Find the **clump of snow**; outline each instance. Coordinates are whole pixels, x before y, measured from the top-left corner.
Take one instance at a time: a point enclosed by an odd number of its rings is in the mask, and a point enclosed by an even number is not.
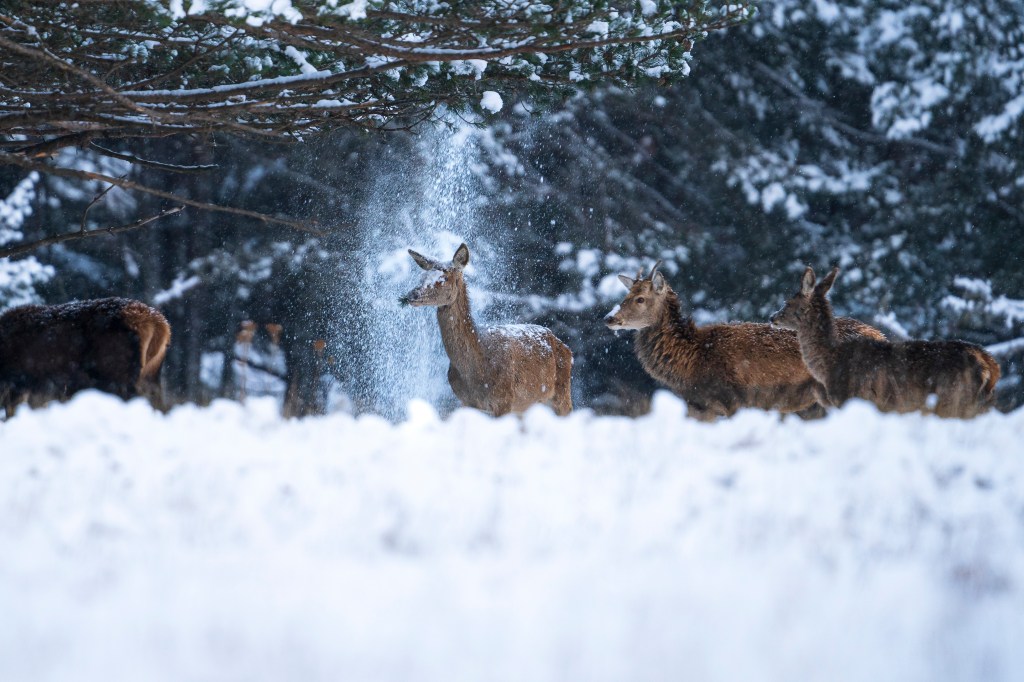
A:
[[[492,113],[498,113],[503,108],[503,101],[500,95],[494,91],[484,91],[480,103],[480,107]]]
[[[618,275],[614,274],[603,276],[597,287],[597,291],[600,298],[604,301],[619,299],[623,297],[625,288]]]
[[[356,0],[340,6],[335,10],[338,15],[346,16],[354,20],[365,19],[367,14],[367,0]],[[337,5],[337,0],[328,0],[328,4],[332,6]]]
[[[169,302],[180,298],[190,290],[201,284],[202,280],[198,275],[193,275],[186,277],[182,274],[178,274],[169,287],[155,294],[152,298],[152,303],[157,306],[164,305]]]
[[[597,249],[581,249],[577,252],[576,261],[576,267],[579,272],[587,277],[593,277],[597,275],[600,269],[600,264],[601,252]]]
[[[289,45],[284,48],[284,53],[291,58],[300,69],[303,74],[315,74],[319,71],[307,61],[308,53],[298,50],[293,46]]]
[[[40,176],[36,171],[32,171],[16,185],[9,195],[0,201],[0,246],[22,238],[21,229],[26,220],[33,213],[32,204],[36,195],[36,186],[39,182]]]
[[[507,324],[503,325],[484,327],[484,335],[493,338],[499,339],[507,343],[537,345],[550,348],[547,339],[551,332],[545,327],[534,324]]]
[[[231,0],[224,9],[225,16],[243,18],[251,25],[258,26],[262,25],[266,20],[275,16],[279,16],[293,24],[302,20],[302,14],[292,4],[291,0]]]
[[[906,328],[897,318],[894,312],[888,311],[883,313],[879,312],[874,315],[873,320],[875,324],[883,328],[887,335],[898,339],[907,340],[912,337]]]
[[[975,127],[975,132],[987,142],[993,142],[999,138],[1001,134],[1012,127],[1014,122],[1024,116],[1024,94],[1021,94],[1008,102],[999,114],[986,116],[979,121]]]
[[[476,80],[480,80],[486,70],[488,64],[486,60],[476,59],[460,60],[451,62],[451,67],[454,73],[459,74],[473,74]]]
[[[634,420],[579,412],[560,420],[544,407],[496,421],[474,410],[459,410],[443,422],[428,403],[412,403],[405,423],[339,414],[300,421],[282,421],[272,400],[179,407],[163,416],[143,404],[87,392],[62,405],[22,413],[0,425],[0,679],[304,679],[440,680],[493,678],[530,680],[765,679],[901,680],[1016,679],[1024,666],[1024,500],[1023,411],[964,422],[881,414],[859,402],[813,423],[752,411],[710,426],[686,420],[682,402],[658,393],[650,415]]]
[[[991,282],[981,279],[959,276],[954,278],[953,284],[963,295],[946,295],[939,304],[944,308],[962,316],[979,316],[999,320],[1007,329],[1011,329],[1017,324],[1024,321],[1024,300],[1010,299],[1004,295],[994,296]]]

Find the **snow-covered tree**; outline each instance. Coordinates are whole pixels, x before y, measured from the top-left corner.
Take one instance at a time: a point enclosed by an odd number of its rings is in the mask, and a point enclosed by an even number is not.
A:
[[[631,84],[685,77],[693,43],[707,33],[737,23],[753,13],[748,3],[579,0],[543,4],[518,0],[456,0],[444,3],[404,0],[250,2],[242,0],[58,3],[12,0],[0,21],[0,63],[4,65],[0,91],[0,135],[31,138],[11,150],[24,159],[41,157],[62,146],[95,144],[95,140],[215,132],[288,138],[343,125],[377,128],[406,126],[432,116],[441,105],[448,111],[500,110],[504,95],[527,93],[537,101],[599,83]]]
[[[35,287],[44,283],[54,275],[54,269],[50,266],[41,264],[33,255],[16,261],[6,258],[0,258],[0,311],[20,304],[40,302]],[[31,172],[15,186],[8,196],[0,198],[0,247],[8,243],[20,240],[23,236],[22,228],[26,220],[31,213],[36,187],[40,180],[39,173]]]
[[[698,318],[764,320],[792,290],[805,263],[823,268],[838,262],[844,273],[833,294],[842,310],[879,325],[893,336],[960,336],[987,344],[1007,339],[1014,331],[998,324],[984,330],[959,326],[940,303],[958,276],[981,278],[1013,299],[1024,293],[1024,242],[1019,235],[1024,212],[1024,159],[1019,152],[1024,126],[1017,99],[1024,90],[1024,15],[1018,2],[947,0],[909,2],[771,0],[759,4],[759,16],[746,25],[709,38],[694,57],[692,76],[670,88],[621,93],[612,88],[580,96],[555,117],[532,118],[522,111],[509,113],[493,129],[493,173],[519,189],[496,196],[495,210],[533,218],[523,255],[545,249],[563,264],[556,277],[531,272],[524,278],[543,289],[550,310],[566,310],[563,316],[593,320],[623,292],[612,276],[664,257],[666,272]],[[596,322],[579,336],[597,360],[621,346],[607,343]]]

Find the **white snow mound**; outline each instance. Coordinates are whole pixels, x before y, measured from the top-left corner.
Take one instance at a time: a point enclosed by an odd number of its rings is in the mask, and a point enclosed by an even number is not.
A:
[[[1024,678],[1024,411],[957,422],[917,416],[885,416],[860,403],[811,423],[750,411],[711,426],[684,419],[684,405],[667,394],[657,394],[651,415],[637,419],[596,417],[584,410],[561,420],[545,408],[497,420],[463,409],[444,421],[422,400],[411,405],[409,421],[395,425],[368,415],[284,421],[271,401],[178,408],[164,415],[90,391],[63,405],[22,413],[0,426],[0,680],[901,680],[1012,680]]]

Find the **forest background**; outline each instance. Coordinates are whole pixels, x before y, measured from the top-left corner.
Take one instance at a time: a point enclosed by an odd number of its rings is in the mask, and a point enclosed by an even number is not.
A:
[[[317,226],[315,234],[241,215],[190,208],[120,234],[53,244],[0,261],[0,307],[116,295],[143,299],[165,312],[175,333],[163,374],[167,395],[175,403],[264,393],[281,396],[290,415],[341,409],[397,415],[415,394],[452,407],[433,315],[399,308],[396,297],[417,282],[408,246],[445,259],[463,239],[472,250],[471,293],[481,320],[535,322],[550,326],[576,353],[575,402],[602,412],[634,414],[646,411],[654,385],[637,364],[629,339],[608,333],[600,319],[625,294],[615,277],[664,259],[663,271],[697,320],[765,320],[795,288],[804,264],[844,269],[833,295],[838,310],[880,326],[890,337],[961,338],[990,346],[1004,365],[999,404],[1006,410],[1024,402],[1024,18],[1019,1],[918,0],[914,2],[765,0],[747,22],[709,35],[694,47],[688,76],[670,83],[597,84],[560,101],[541,101],[513,87],[500,91],[501,105],[431,112],[432,121],[385,133],[354,125],[289,144],[216,133],[131,140],[120,152],[182,166],[217,166],[212,171],[183,174],[127,163],[82,146],[66,146],[53,154],[53,164],[125,178],[194,200],[292,218]],[[175,207],[172,201],[86,179],[62,177],[5,164],[0,167],[0,250],[75,230],[127,224]]]

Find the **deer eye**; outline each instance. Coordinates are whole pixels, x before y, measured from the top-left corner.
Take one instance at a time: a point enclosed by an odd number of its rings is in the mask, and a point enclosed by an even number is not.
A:
[[[636,303],[640,303],[641,304],[645,302],[645,298],[643,297],[637,297],[635,300]]]

